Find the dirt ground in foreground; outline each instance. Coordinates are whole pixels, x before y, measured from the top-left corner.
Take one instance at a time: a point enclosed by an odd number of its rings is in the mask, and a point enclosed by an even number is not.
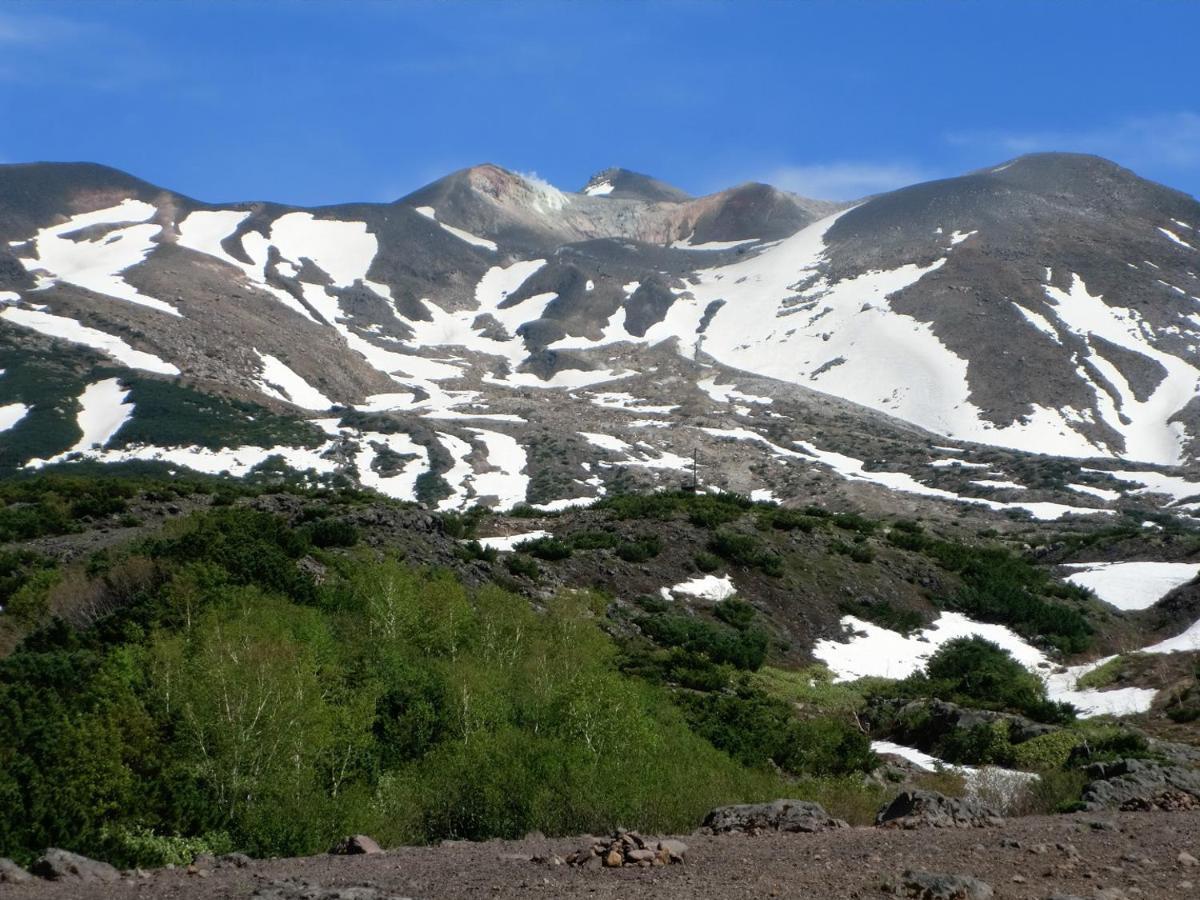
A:
[[[32,883],[0,886],[4,900],[166,898],[247,898],[285,879],[297,880],[284,893],[267,896],[306,897],[337,896],[344,888],[373,888],[340,896],[419,898],[423,900],[466,898],[671,898],[854,898],[887,896],[882,887],[909,869],[971,876],[992,884],[996,898],[1045,898],[1061,895],[1143,898],[1200,898],[1200,868],[1179,862],[1181,850],[1200,858],[1200,810],[1195,812],[1087,814],[1016,819],[982,829],[897,831],[857,828],[818,834],[681,836],[690,848],[686,865],[647,869],[587,870],[530,861],[529,856],[558,853],[561,857],[584,844],[584,839],[569,839],[448,843],[436,847],[396,849],[381,855],[262,860],[241,869],[218,865],[205,876],[169,869],[111,884]]]

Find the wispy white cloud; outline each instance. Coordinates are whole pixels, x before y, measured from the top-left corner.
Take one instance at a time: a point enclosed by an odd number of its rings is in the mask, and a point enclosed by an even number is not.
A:
[[[105,29],[101,27],[52,15],[36,14],[17,14],[10,11],[0,11],[0,45],[11,46],[43,47],[74,43]]]
[[[851,200],[913,184],[930,178],[930,172],[909,163],[837,161],[823,163],[782,166],[770,173],[764,180],[775,186],[810,198],[834,200]]]
[[[952,133],[947,136],[948,142],[955,146],[991,152],[998,158],[1040,151],[1086,152],[1104,156],[1131,167],[1166,168],[1181,170],[1200,168],[1200,115],[1190,110],[1137,116],[1087,129],[1030,131],[1018,130],[994,130]]]

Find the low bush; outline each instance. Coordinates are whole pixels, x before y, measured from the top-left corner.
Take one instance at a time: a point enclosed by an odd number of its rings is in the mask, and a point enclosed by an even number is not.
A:
[[[783,575],[783,562],[781,557],[763,546],[761,541],[754,535],[730,531],[718,531],[709,542],[707,550],[729,562],[751,568],[757,569],[770,576],[777,577]]]
[[[658,535],[652,534],[638,536],[635,540],[621,541],[616,548],[616,553],[619,558],[627,562],[634,563],[645,562],[657,556],[661,551],[661,540]]]
[[[615,548],[621,541],[617,534],[607,531],[592,530],[571,534],[566,539],[574,550],[586,551]]]
[[[554,537],[540,537],[515,544],[514,549],[545,561],[559,561],[569,558],[572,554],[572,549],[570,545]]]
[[[532,558],[523,554],[517,553],[508,556],[505,562],[506,567],[511,574],[535,580],[540,577],[540,569],[536,561]]]
[[[694,616],[670,613],[660,613],[639,618],[638,624],[643,633],[661,646],[669,648],[681,648],[690,652],[703,655],[716,665],[728,664],[740,669],[753,671],[761,667],[766,657],[768,642],[766,634],[759,630],[751,628],[741,631],[720,623]]]
[[[1074,717],[1074,709],[1068,705],[1047,700],[1045,686],[1041,680],[1022,666],[1007,652],[994,643],[978,637],[966,637],[952,640],[942,645],[930,658],[924,670],[899,683],[899,690],[913,696],[931,697],[978,708],[1015,712],[1043,722],[1058,723],[1071,721]]]

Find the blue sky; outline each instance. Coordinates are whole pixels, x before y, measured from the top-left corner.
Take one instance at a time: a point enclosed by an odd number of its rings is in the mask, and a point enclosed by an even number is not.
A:
[[[757,179],[814,196],[845,198],[965,171],[1037,149],[1096,152],[1175,187],[1200,196],[1200,71],[1196,62],[1200,2],[1135,2],[914,2],[686,2],[322,2],[141,2],[0,0],[0,161],[88,160],[106,163],[204,200],[268,199],[300,204],[392,200],[454,169],[485,161],[538,174],[563,188],[578,189],[593,171],[615,164],[650,173],[698,194]]]

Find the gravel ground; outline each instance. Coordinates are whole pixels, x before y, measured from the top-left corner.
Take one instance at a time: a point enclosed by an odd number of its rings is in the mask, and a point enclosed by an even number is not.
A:
[[[196,875],[178,868],[106,885],[41,882],[0,886],[4,900],[45,900],[131,898],[248,898],[256,895],[277,900],[382,900],[393,897],[432,898],[495,898],[499,897],[606,898],[849,898],[886,896],[883,885],[900,878],[907,869],[972,876],[992,885],[996,898],[1046,898],[1058,895],[1105,898],[1200,898],[1200,867],[1179,862],[1181,851],[1200,858],[1200,811],[1167,813],[1132,813],[1024,818],[986,829],[895,832],[860,828],[816,834],[683,836],[690,848],[687,865],[647,869],[587,870],[530,861],[530,856],[557,853],[564,856],[584,843],[581,839],[447,844],[426,848],[401,848],[376,856],[302,858],[258,861],[242,869],[221,865]]]

